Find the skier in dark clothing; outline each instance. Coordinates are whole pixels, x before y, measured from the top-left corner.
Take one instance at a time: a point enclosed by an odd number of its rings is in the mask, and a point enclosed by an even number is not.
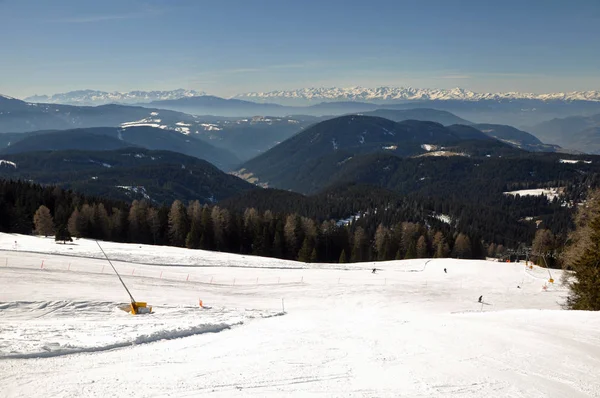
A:
[[[447,273],[447,269],[445,268],[444,267],[444,272]]]
[[[479,303],[481,303],[483,299],[483,296],[481,295],[478,300]]]
[[[376,272],[376,268],[373,268],[372,271],[373,274],[377,273]]]

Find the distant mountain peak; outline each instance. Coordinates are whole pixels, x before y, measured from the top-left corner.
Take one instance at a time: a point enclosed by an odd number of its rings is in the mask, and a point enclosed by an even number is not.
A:
[[[333,87],[325,88],[302,88],[294,90],[290,90],[263,92],[251,92],[238,95],[234,98],[256,101],[300,101],[311,102],[334,101],[403,101],[426,100],[463,100],[468,101],[525,99],[573,101],[577,100],[600,101],[600,90],[590,91],[580,91],[539,94],[515,92],[489,93],[478,93],[458,87],[449,89],[434,89],[406,87],[398,87],[386,86],[371,88],[357,86],[344,88]]]
[[[85,90],[79,90],[50,95],[36,95],[25,98],[25,101],[39,103],[45,103],[75,105],[89,105],[93,106],[113,103],[132,104],[165,100],[170,100],[205,95],[205,93],[193,90],[179,89],[167,91],[141,91],[119,92],[109,92],[87,89]]]

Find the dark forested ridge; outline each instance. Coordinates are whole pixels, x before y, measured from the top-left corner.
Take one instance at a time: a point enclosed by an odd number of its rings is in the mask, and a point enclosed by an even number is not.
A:
[[[351,115],[324,121],[310,127],[259,156],[243,164],[240,170],[241,174],[250,174],[260,182],[276,188],[299,190],[288,186],[297,175],[308,179],[314,172],[325,174],[333,174],[337,168],[356,156],[375,153],[384,153],[405,157],[419,155],[435,155],[440,150],[449,151],[448,147],[457,154],[471,155],[465,152],[470,148],[476,148],[488,155],[504,155],[520,151],[488,136],[476,129],[468,126],[455,125],[446,127],[438,123],[409,120],[394,122],[387,119],[376,117]]]
[[[136,126],[127,128],[111,127],[83,128],[79,129],[53,131],[38,131],[27,133],[14,133],[0,134],[0,154],[10,154],[49,150],[69,150],[73,149],[102,151],[130,147],[137,147],[155,150],[167,150],[206,160],[222,169],[227,170],[239,163],[238,159],[230,152],[221,148],[217,148],[203,140],[174,131],[160,128],[144,126]]]
[[[22,153],[2,156],[4,162],[0,162],[0,177],[34,181],[38,183],[56,185],[90,195],[130,201],[134,199],[145,199],[154,204],[170,203],[177,199],[186,201],[198,200],[202,203],[214,203],[243,191],[258,188],[238,178],[223,172],[204,160],[169,151],[153,151],[141,148],[127,148],[114,151],[51,151]]]

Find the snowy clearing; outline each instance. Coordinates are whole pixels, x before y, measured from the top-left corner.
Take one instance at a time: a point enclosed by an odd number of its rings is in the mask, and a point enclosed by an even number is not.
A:
[[[419,155],[415,156],[418,157],[426,157],[430,156],[437,157],[447,157],[456,156],[469,157],[469,155],[465,153],[459,152],[455,152],[449,151],[442,150],[438,151],[432,151]]]
[[[129,298],[93,241],[79,240],[70,245],[56,244],[50,239],[0,233],[0,389],[3,397],[156,396],[322,396],[533,397],[600,397],[600,382],[596,376],[600,363],[600,318],[597,313],[560,310],[567,292],[563,286],[547,279],[560,280],[562,272],[514,263],[444,259],[352,264],[306,264],[274,259],[162,247],[102,243],[135,298],[153,305],[153,315],[131,316],[117,308]],[[484,304],[476,302],[482,294]]]
[[[16,163],[11,161],[5,160],[1,160],[0,158],[0,166],[4,165],[9,166],[11,166],[15,168],[16,170],[17,166]]]
[[[559,161],[560,163],[571,164],[583,163],[587,164],[591,164],[593,162],[590,160],[578,160],[564,159],[560,159]]]
[[[562,188],[541,188],[539,189],[535,189],[521,190],[506,192],[502,193],[505,195],[510,195],[517,196],[515,195],[526,196],[542,196],[542,195],[547,197],[549,201],[551,201],[560,196]]]
[[[119,126],[123,128],[134,127],[153,127],[163,129],[167,129],[168,127],[169,126],[159,124],[161,123],[161,119],[160,119],[145,118],[137,121],[135,121],[123,123]]]

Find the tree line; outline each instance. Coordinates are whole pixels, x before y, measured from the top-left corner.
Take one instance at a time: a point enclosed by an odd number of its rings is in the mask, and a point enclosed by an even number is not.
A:
[[[55,235],[57,240],[65,241],[71,238],[85,238],[123,242],[174,246],[272,257],[307,262],[352,262],[433,257],[481,258],[488,254],[482,241],[476,236],[454,231],[440,222],[441,229],[424,222],[411,221],[383,222],[374,210],[358,214],[354,219],[346,223],[333,219],[320,220],[291,212],[260,211],[253,207],[237,211],[214,205],[202,205],[197,200],[186,204],[176,199],[170,206],[154,206],[144,200],[129,203],[85,196],[55,187],[45,187],[25,182],[1,181],[0,189],[0,231],[30,234]]]

